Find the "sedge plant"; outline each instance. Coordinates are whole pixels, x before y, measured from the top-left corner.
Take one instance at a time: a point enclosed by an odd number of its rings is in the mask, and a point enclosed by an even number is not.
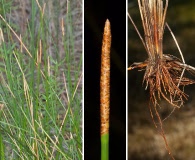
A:
[[[46,14],[49,3],[42,1],[31,1],[31,16],[27,22],[27,28],[25,33],[21,33],[16,24],[13,24],[11,20],[7,17],[7,13],[12,13],[13,8],[5,9],[4,0],[2,0],[0,19],[0,28],[2,28],[0,51],[0,80],[1,78],[0,90],[0,159],[19,159],[24,160],[28,159],[37,160],[46,159],[50,160],[59,159],[82,159],[82,131],[81,122],[82,116],[81,103],[82,97],[81,93],[82,65],[82,56],[81,51],[75,58],[75,52],[76,45],[72,18],[73,2],[67,2],[66,11],[66,16],[61,18],[57,22]],[[56,24],[59,28],[50,27],[51,23]],[[79,6],[78,10],[82,11],[82,6],[76,5]],[[58,4],[54,7],[59,7]]]

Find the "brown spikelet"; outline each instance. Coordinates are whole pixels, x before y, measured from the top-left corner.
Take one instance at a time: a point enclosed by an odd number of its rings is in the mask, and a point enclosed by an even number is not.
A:
[[[110,23],[108,19],[107,19],[105,24],[103,38],[102,45],[101,64],[101,68],[100,87],[100,105],[101,131],[101,135],[108,133],[109,133],[109,114],[110,106],[109,108],[110,102],[110,54],[111,40],[111,36]]]

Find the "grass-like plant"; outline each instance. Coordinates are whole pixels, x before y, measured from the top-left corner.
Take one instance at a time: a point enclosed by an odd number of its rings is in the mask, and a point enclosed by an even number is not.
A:
[[[54,31],[49,27],[51,22],[46,13],[46,4],[42,4],[37,1],[31,1],[31,17],[27,24],[27,29],[24,37],[17,31],[17,27],[5,15],[12,12],[12,8],[8,8],[5,0],[1,0],[0,19],[0,27],[2,31],[0,35],[0,77],[1,81],[0,88],[0,160],[9,159],[37,159],[82,159],[82,129],[81,125],[82,113],[81,107],[82,93],[80,88],[82,76],[82,55],[80,52],[79,56],[75,57],[75,38],[73,32],[73,23],[71,11],[71,1],[67,3],[66,17],[61,19],[59,24],[57,24],[58,28]],[[56,35],[52,36],[55,31]],[[35,22],[39,22],[38,26]],[[57,41],[61,38],[61,42]]]

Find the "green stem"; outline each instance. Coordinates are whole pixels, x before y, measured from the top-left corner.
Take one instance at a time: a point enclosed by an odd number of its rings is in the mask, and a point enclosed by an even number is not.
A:
[[[5,154],[4,149],[3,139],[1,133],[0,134],[0,158],[1,160],[5,160],[5,155],[4,152]]]
[[[109,134],[103,134],[101,137],[101,160],[108,160],[109,158]]]

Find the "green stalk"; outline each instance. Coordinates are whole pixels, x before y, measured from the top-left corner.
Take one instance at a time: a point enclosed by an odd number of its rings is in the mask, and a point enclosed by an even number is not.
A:
[[[0,158],[1,160],[5,160],[5,153],[3,141],[2,134],[0,132]]]
[[[105,134],[101,136],[101,160],[108,160],[109,154],[109,133],[107,134]]]

